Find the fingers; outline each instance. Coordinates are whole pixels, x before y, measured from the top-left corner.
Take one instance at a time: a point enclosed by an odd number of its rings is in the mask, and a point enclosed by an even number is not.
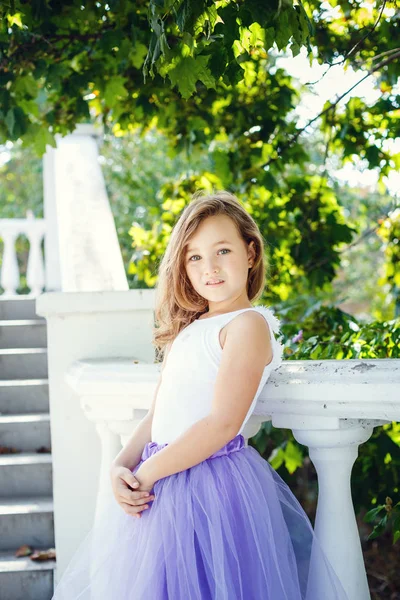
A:
[[[139,518],[141,516],[141,512],[148,509],[150,507],[147,505],[133,507],[127,503],[121,502],[120,501],[120,505],[127,514],[134,516]]]
[[[125,502],[134,506],[139,504],[143,504],[146,502],[152,502],[155,496],[153,494],[149,494],[149,492],[132,492],[128,490],[122,485],[120,485],[117,490],[117,494],[121,502]]]
[[[116,481],[116,485],[122,495],[126,492],[133,497],[135,497],[135,494],[140,493],[150,492],[151,491],[145,488],[140,489],[140,483],[133,476],[133,482],[132,479],[124,476],[121,473]]]
[[[123,471],[120,475],[121,479],[127,483],[130,487],[134,489],[138,487],[139,487],[140,483],[139,482],[130,470],[126,468]]]
[[[135,483],[139,485],[138,481],[129,469],[121,467],[121,468],[114,472],[113,485],[113,492],[116,500],[126,513],[138,518],[142,515],[140,513],[150,507],[147,503],[151,502],[155,499],[155,495],[150,493],[148,490],[142,490],[132,489]]]
[[[128,492],[125,490],[119,494],[121,501],[131,505],[136,506],[144,504],[144,503],[153,501],[155,497],[154,495],[151,495],[147,492]]]

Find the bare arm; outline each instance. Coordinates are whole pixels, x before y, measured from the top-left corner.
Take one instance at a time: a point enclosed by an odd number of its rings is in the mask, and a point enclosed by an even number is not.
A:
[[[227,333],[215,387],[211,413],[195,423],[175,440],[146,460],[136,472],[136,477],[144,489],[151,488],[155,481],[191,467],[203,461],[237,435],[257,390],[266,364],[272,359],[272,350],[268,326],[263,316],[248,312],[239,316],[230,323]]]
[[[162,376],[162,372],[165,366],[171,344],[167,344],[159,379],[153,398],[151,406],[147,414],[139,423],[135,429],[131,437],[112,462],[111,469],[121,466],[132,469],[140,462],[141,457],[145,444],[151,441],[151,430],[156,401],[158,390],[161,384]]]

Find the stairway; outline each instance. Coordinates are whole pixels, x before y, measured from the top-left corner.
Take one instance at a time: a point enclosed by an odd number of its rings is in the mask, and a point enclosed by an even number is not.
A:
[[[35,299],[20,297],[5,299],[0,298],[0,447],[15,448],[18,452],[0,453],[0,600],[50,600],[53,593],[53,572],[56,560],[33,560],[28,557],[15,558],[16,549],[26,544],[37,550],[46,550],[54,547],[54,535],[52,489],[52,467],[49,412],[46,321],[35,314]]]

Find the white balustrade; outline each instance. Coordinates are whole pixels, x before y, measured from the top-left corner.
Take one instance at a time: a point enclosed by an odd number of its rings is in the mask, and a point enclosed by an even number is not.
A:
[[[47,319],[50,409],[53,457],[55,528],[57,556],[56,580],[62,573],[110,492],[108,474],[110,463],[149,409],[159,377],[161,364],[155,362],[155,354],[151,339],[154,316],[155,290],[131,290],[124,292],[44,293],[36,301],[36,312]],[[358,453],[358,446],[368,440],[375,426],[400,420],[400,359],[364,360],[285,361],[281,367],[274,371],[260,395],[256,408],[243,433],[245,438],[254,437],[263,422],[270,420],[275,427],[290,428],[299,443],[306,445],[318,475],[319,491],[315,528],[318,538],[352,600],[370,600],[350,488],[351,470]]]
[[[298,442],[307,446],[318,475],[319,490],[315,530],[320,542],[352,600],[370,600],[361,546],[351,495],[351,471],[358,454],[358,446],[367,441],[376,426],[396,420],[400,422],[400,403],[398,392],[400,381],[400,359],[368,360],[285,361],[271,376],[260,396],[254,413],[242,433],[246,439],[255,435],[264,421],[271,420],[275,427],[290,428]],[[80,399],[81,406],[87,418],[101,426],[97,429],[102,441],[101,472],[108,473],[111,462],[118,451],[115,444],[109,444],[109,436],[118,434],[123,445],[150,406],[159,376],[160,364],[147,364],[137,361],[122,359],[97,360],[81,359],[71,364],[66,375],[67,382]],[[100,480],[98,498],[106,498],[109,481],[108,476]]]
[[[45,285],[45,272],[41,244],[46,232],[46,223],[44,219],[36,219],[31,211],[27,211],[27,218],[12,218],[0,219],[0,238],[3,238],[4,245],[1,272],[0,283],[4,290],[3,297],[12,297],[17,295],[17,290],[20,285],[20,275],[17,257],[16,242],[18,236],[23,235],[27,237],[29,242],[29,253],[26,277],[30,292],[27,297],[38,296],[42,291]]]

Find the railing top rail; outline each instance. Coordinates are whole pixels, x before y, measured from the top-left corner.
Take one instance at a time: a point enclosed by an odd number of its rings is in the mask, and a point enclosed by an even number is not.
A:
[[[261,416],[276,414],[340,418],[368,418],[400,421],[400,359],[380,359],[362,360],[353,359],[317,361],[309,360],[285,361],[271,375],[260,395],[253,414]],[[101,402],[102,397],[112,397],[123,402],[131,403],[134,397],[136,408],[148,408],[161,368],[161,363],[150,364],[130,358],[109,358],[99,359],[82,359],[74,362],[67,371],[66,378],[69,385],[78,395],[96,403]]]

